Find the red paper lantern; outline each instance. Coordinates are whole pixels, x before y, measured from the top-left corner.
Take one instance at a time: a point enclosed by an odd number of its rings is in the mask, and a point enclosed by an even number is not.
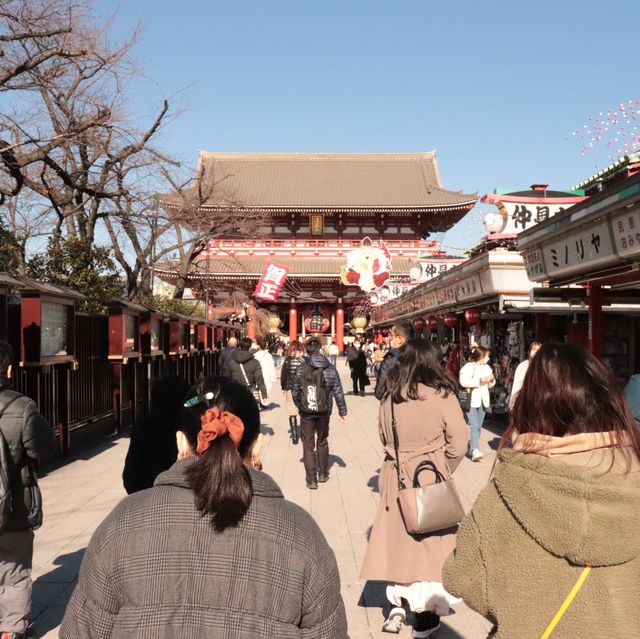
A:
[[[417,331],[422,331],[425,327],[425,320],[422,318],[418,318],[414,320],[414,326]]]
[[[475,325],[479,323],[480,319],[480,310],[473,308],[475,309],[469,309],[465,310],[465,321],[470,325]]]
[[[445,325],[446,326],[450,328],[456,327],[458,324],[458,319],[456,314],[454,313],[446,313],[444,316],[443,320]]]
[[[427,327],[431,330],[436,330],[438,327],[438,321],[437,317],[432,315],[427,318]]]

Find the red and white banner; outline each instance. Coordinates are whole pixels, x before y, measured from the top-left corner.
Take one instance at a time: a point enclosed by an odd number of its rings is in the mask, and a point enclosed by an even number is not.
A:
[[[253,295],[257,298],[273,302],[277,300],[286,279],[289,269],[272,262],[266,264]]]

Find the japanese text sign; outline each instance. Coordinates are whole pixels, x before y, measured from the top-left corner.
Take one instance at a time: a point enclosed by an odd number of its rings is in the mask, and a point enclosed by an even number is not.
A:
[[[265,267],[253,295],[257,298],[272,302],[277,300],[286,279],[288,273],[288,269],[273,262],[268,262]]]

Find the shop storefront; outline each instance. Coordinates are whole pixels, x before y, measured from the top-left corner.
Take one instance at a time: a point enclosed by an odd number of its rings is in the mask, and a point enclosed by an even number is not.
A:
[[[554,217],[551,221],[541,223],[519,235],[518,247],[524,259],[527,274],[532,281],[547,284],[547,298],[556,297],[561,300],[566,286],[580,287],[581,293],[574,308],[582,314],[588,313],[588,322],[581,322],[586,331],[585,340],[593,353],[604,360],[623,381],[631,375],[640,373],[640,214],[640,172],[627,178]]]

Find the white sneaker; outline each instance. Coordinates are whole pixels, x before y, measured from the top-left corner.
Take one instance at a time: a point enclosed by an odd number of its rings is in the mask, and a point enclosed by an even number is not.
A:
[[[474,449],[472,452],[471,456],[471,460],[474,462],[478,462],[482,460],[484,458],[484,454],[478,449]]]

